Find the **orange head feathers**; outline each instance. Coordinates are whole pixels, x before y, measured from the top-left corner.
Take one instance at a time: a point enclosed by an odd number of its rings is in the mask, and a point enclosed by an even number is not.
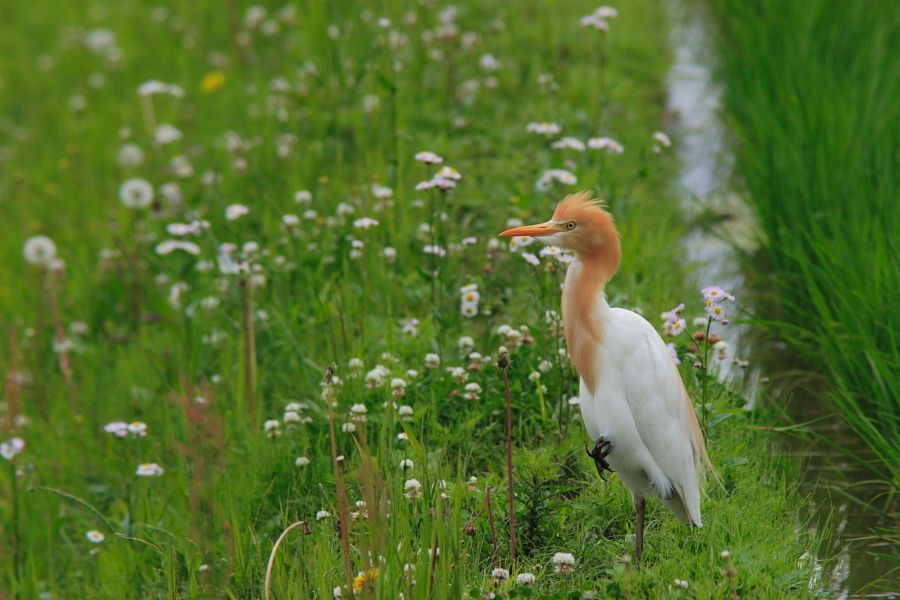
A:
[[[546,244],[556,246],[562,249],[574,250],[582,261],[602,270],[608,280],[618,267],[621,257],[621,246],[612,216],[604,210],[600,200],[594,199],[591,191],[583,191],[578,193],[567,195],[557,206],[551,220],[541,224],[520,227],[503,232],[500,236],[527,236],[540,238]]]

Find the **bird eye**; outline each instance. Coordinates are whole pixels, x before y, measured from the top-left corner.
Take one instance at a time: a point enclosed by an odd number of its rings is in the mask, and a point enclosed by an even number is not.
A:
[[[566,229],[569,230],[573,230],[576,226],[575,222],[568,222],[566,225]]]

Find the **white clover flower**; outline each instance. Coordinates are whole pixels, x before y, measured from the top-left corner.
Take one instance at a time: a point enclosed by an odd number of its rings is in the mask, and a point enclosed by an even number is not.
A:
[[[401,470],[412,469],[414,466],[413,460],[405,459],[401,461],[399,467]]]
[[[676,579],[674,581],[675,588],[676,587],[683,589],[687,589],[688,587],[688,583],[686,580]]]
[[[263,426],[265,432],[272,432],[279,429],[281,424],[280,421],[272,419],[265,421]]]
[[[482,389],[480,385],[476,382],[472,382],[465,385],[465,390],[464,399],[472,401],[479,399],[479,394],[482,393]]]
[[[396,261],[397,251],[392,247],[387,246],[382,250],[382,254],[386,260],[390,264],[392,264]]]
[[[355,370],[360,370],[364,368],[364,363],[361,359],[357,358],[351,358],[348,363],[349,368]]]
[[[587,144],[590,149],[606,149],[607,152],[611,154],[622,154],[624,151],[624,147],[618,142],[611,138],[605,137],[598,138],[593,138],[589,139]]]
[[[536,578],[532,573],[520,573],[516,578],[516,583],[519,585],[528,585],[535,582]]]
[[[405,496],[410,499],[421,497],[421,484],[418,480],[414,479],[410,479],[405,482],[404,487],[406,491]]]
[[[154,134],[154,138],[157,143],[161,145],[165,145],[180,140],[183,136],[182,132],[175,127],[169,124],[161,124],[157,126]]]
[[[295,461],[295,466],[300,467],[306,466],[310,464],[310,459],[304,456],[300,456],[302,457],[298,457]]]
[[[440,358],[437,354],[429,353],[425,355],[425,364],[426,368],[433,369],[440,367]]]
[[[148,477],[149,476],[159,476],[164,473],[164,469],[156,463],[145,463],[138,466],[136,470],[136,475]]]
[[[533,371],[528,375],[528,379],[533,382],[538,382],[541,378],[541,373],[537,371]]]
[[[706,326],[708,321],[707,318],[703,317],[697,317],[693,319],[692,324],[695,327],[704,327]]]
[[[347,422],[343,424],[342,423],[341,430],[342,432],[347,433],[352,433],[356,432],[356,425],[352,422]]]
[[[458,381],[460,385],[464,384],[468,379],[469,375],[468,371],[464,368],[460,367],[448,367],[447,370],[453,378]]]
[[[393,197],[394,193],[392,189],[387,187],[381,186],[377,184],[372,184],[371,189],[372,195],[377,199],[384,199]]]
[[[297,215],[291,214],[286,214],[282,216],[282,221],[286,226],[291,227],[297,227],[300,223],[300,219]]]
[[[547,373],[551,370],[553,365],[550,361],[545,359],[540,362],[538,366],[538,370],[543,373]]]
[[[301,422],[301,417],[299,413],[295,411],[286,411],[283,416],[283,421],[286,423],[297,422]]]
[[[294,193],[294,202],[300,204],[308,205],[312,202],[313,197],[311,192],[307,190],[301,190]]]
[[[723,560],[727,560],[731,558],[731,554],[729,550],[724,550],[720,552],[720,556]]]
[[[363,414],[367,413],[367,407],[363,404],[353,404],[350,410],[352,413],[359,414]]]
[[[330,512],[323,510],[321,510],[316,513],[316,519],[319,520],[325,519],[331,516]]]
[[[117,153],[116,160],[119,165],[126,168],[135,168],[140,166],[144,161],[144,152],[137,144],[129,142],[121,146]]]
[[[99,544],[99,543],[103,542],[105,538],[104,534],[99,531],[95,530],[91,530],[86,533],[86,537],[90,542]]]
[[[126,181],[119,187],[119,199],[124,206],[134,209],[142,209],[148,207],[153,202],[154,192],[153,186],[147,180],[139,178],[134,178]]]
[[[23,253],[27,262],[37,265],[48,266],[56,257],[57,249],[55,244],[49,237],[43,236],[35,236],[28,239],[23,248]]]
[[[24,440],[18,437],[14,437],[9,440],[0,443],[0,456],[7,460],[10,460],[24,449],[25,445]]]
[[[411,406],[407,405],[401,405],[398,409],[398,415],[402,417],[409,417],[414,414],[414,410]]]
[[[508,579],[510,575],[508,569],[498,568],[494,568],[491,573],[491,577],[495,580],[504,580]]]
[[[578,151],[585,151],[585,144],[576,138],[572,137],[564,137],[550,145],[552,149],[570,149]]]
[[[240,217],[249,213],[249,209],[245,206],[240,204],[233,204],[226,207],[225,215],[228,220],[234,220]]]
[[[383,369],[376,368],[368,372],[365,377],[365,381],[368,388],[373,389],[380,387],[386,383],[386,374]]]
[[[498,70],[503,64],[498,60],[491,54],[486,54],[481,56],[479,60],[479,67],[482,71],[486,72],[490,72]]]
[[[575,557],[570,553],[555,553],[551,560],[556,566],[555,571],[562,574],[566,574],[571,572],[575,563]]]

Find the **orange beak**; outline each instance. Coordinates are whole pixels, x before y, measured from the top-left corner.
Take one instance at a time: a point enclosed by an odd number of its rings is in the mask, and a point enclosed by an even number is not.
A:
[[[557,225],[551,222],[546,222],[546,223],[524,226],[508,230],[501,233],[498,235],[505,237],[512,237],[523,236],[536,237],[552,235],[558,232]]]

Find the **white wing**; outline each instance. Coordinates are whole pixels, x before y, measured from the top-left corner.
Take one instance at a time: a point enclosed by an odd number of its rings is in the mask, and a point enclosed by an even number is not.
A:
[[[695,416],[680,376],[661,337],[645,319],[631,311],[611,308],[603,328],[603,339],[596,359],[600,377],[596,392],[592,395],[582,386],[582,406],[586,425],[591,435],[606,436],[612,443],[613,450],[607,458],[612,467],[633,492],[642,496],[653,493],[661,498],[681,522],[700,526],[698,465],[701,451],[694,436],[700,432],[694,426]]]

